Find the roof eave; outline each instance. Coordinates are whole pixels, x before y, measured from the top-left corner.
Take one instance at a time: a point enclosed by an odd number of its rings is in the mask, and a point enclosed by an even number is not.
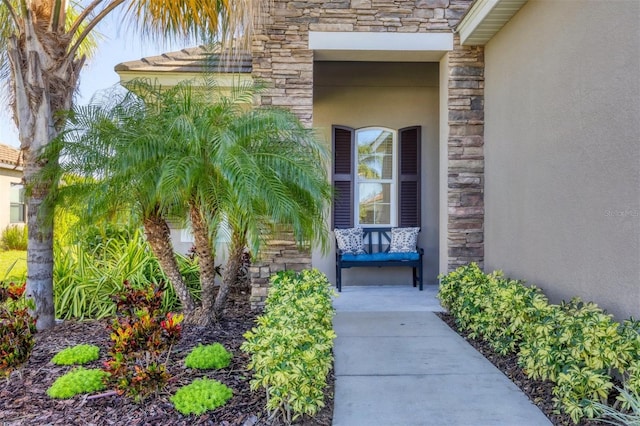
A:
[[[193,71],[189,72],[181,71],[169,71],[165,70],[161,71],[146,71],[142,70],[128,71],[120,70],[116,72],[119,75],[121,84],[125,84],[137,79],[145,79],[164,87],[170,87],[186,81],[201,79],[204,77],[203,71]],[[206,75],[215,80],[219,87],[233,87],[239,83],[248,81],[252,81],[252,77],[251,73],[210,73]]]
[[[23,166],[15,164],[0,162],[0,169],[7,170],[9,170],[21,172],[23,171]]]
[[[469,9],[456,28],[456,32],[460,34],[460,41],[462,45],[484,45],[517,13],[528,0],[476,0]]]
[[[205,75],[214,79],[220,87],[234,87],[241,83],[252,80],[252,60],[251,55],[245,52],[229,52],[221,54],[202,46],[192,48],[187,48],[174,52],[168,52],[160,55],[143,58],[139,60],[121,63],[115,66],[115,71],[119,75],[121,84],[125,84],[136,79],[144,79],[152,81],[160,86],[169,87],[177,85],[184,81],[201,79]]]

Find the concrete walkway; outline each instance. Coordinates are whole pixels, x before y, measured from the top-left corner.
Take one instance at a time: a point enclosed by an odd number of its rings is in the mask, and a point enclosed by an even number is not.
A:
[[[333,426],[414,425],[488,426],[493,425],[534,426],[551,424],[544,414],[505,376],[462,338],[437,317],[434,312],[442,310],[436,298],[437,286],[425,286],[423,293],[410,286],[345,287],[334,301],[335,309],[334,328],[338,336],[335,342],[335,374],[336,376]]]

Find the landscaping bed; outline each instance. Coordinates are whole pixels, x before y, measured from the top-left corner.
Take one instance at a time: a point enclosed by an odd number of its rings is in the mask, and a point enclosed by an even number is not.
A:
[[[7,379],[0,381],[0,423],[7,426],[30,424],[71,425],[266,425],[265,394],[263,390],[253,391],[249,390],[251,374],[246,368],[250,356],[239,349],[245,339],[241,336],[255,325],[256,314],[249,309],[248,294],[231,294],[224,318],[219,324],[205,328],[201,327],[184,326],[181,340],[172,348],[167,367],[172,379],[164,391],[137,404],[127,397],[114,395],[94,397],[82,394],[67,400],[55,400],[46,395],[46,391],[56,378],[69,371],[70,367],[53,365],[50,360],[56,353],[67,347],[83,343],[94,344],[100,347],[100,359],[85,366],[88,368],[101,368],[110,344],[107,320],[82,322],[74,321],[65,321],[53,330],[37,334],[35,347],[27,363]],[[200,416],[184,416],[177,412],[168,398],[180,387],[202,377],[209,377],[220,381],[233,390],[233,396],[226,405]],[[183,359],[199,343],[205,344],[220,343],[233,354],[230,367],[215,371],[204,371],[186,368]],[[326,390],[325,406],[313,419],[304,418],[297,423],[312,426],[331,425],[333,408],[333,373],[328,376],[329,386]]]

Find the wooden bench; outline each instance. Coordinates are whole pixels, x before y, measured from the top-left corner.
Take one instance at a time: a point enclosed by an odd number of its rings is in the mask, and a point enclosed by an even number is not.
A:
[[[416,246],[416,252],[404,253],[389,253],[391,238],[391,228],[363,228],[363,242],[365,253],[359,254],[343,253],[336,245],[336,287],[340,293],[342,285],[342,269],[357,267],[412,267],[413,271],[413,287],[419,286],[419,290],[423,291],[423,260],[424,250]]]

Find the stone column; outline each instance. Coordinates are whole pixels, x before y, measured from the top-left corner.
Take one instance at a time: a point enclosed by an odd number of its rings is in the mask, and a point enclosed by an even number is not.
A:
[[[265,6],[267,17],[254,38],[252,45],[252,76],[266,85],[266,89],[259,99],[260,104],[286,108],[295,113],[304,124],[310,127],[312,123],[313,101],[313,51],[308,49],[309,23],[317,22],[318,18],[304,17],[302,5],[280,0],[276,0]],[[270,276],[277,271],[286,270],[300,270],[311,267],[310,253],[306,250],[298,250],[292,234],[283,233],[266,243],[259,255],[259,260],[250,267],[251,291],[251,309],[261,309],[267,296]]]
[[[252,44],[252,75],[255,79],[266,83],[266,90],[261,97],[260,101],[261,105],[270,105],[287,108],[298,116],[302,122],[311,127],[312,122],[313,100],[313,51],[308,49],[308,42],[309,22],[313,22],[318,19],[302,17],[303,10],[294,3],[280,0],[276,0],[265,6],[268,17],[263,25],[258,28]]]
[[[448,248],[448,271],[471,262],[477,262],[483,268],[484,254],[484,155],[483,151],[484,139],[484,50],[482,46],[460,46],[457,34],[454,43],[454,51],[449,54],[448,101],[448,122],[449,126],[448,149]]]

